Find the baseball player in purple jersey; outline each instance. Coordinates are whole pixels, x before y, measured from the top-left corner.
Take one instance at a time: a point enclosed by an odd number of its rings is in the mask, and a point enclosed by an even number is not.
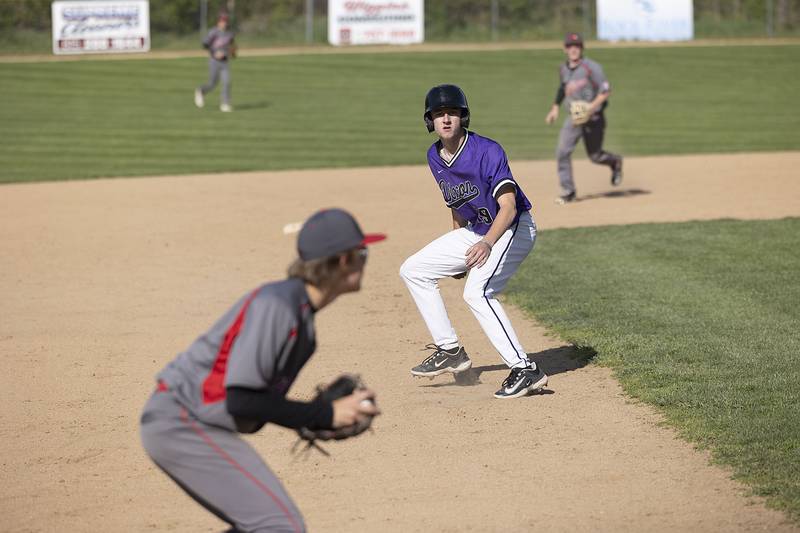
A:
[[[433,338],[432,354],[411,370],[412,375],[432,377],[448,372],[456,374],[468,370],[472,364],[449,319],[439,291],[438,280],[447,276],[460,277],[467,273],[463,297],[491,342],[511,370],[494,397],[499,398],[516,398],[545,387],[548,378],[528,357],[497,297],[534,246],[536,227],[530,213],[531,205],[511,173],[505,152],[498,143],[468,130],[470,115],[466,98],[459,86],[441,85],[431,89],[426,96],[424,118],[428,131],[435,131],[439,138],[428,150],[427,157],[432,174],[452,215],[453,230],[435,240],[407,259],[401,267],[400,272]]]
[[[195,89],[194,97],[196,106],[200,108],[204,107],[205,101],[204,96],[215,88],[221,78],[222,84],[220,111],[229,112],[233,110],[230,100],[231,77],[230,70],[230,62],[236,55],[236,46],[234,40],[234,33],[228,29],[229,15],[223,12],[219,16],[216,26],[209,31],[202,43],[209,53],[209,76],[206,84]]]
[[[342,294],[359,290],[367,255],[366,244],[383,239],[385,235],[364,235],[351,215],[337,208],[316,213],[305,223],[298,236],[299,258],[290,267],[287,280],[268,283],[243,296],[206,332],[164,368],[157,376],[157,388],[145,406],[141,419],[141,435],[144,448],[155,463],[198,503],[233,527],[230,531],[264,532],[269,531],[305,531],[302,516],[274,473],[239,433],[255,433],[269,422],[289,428],[343,428],[370,414],[379,414],[373,403],[363,401],[375,396],[370,390],[361,390],[327,404],[323,400],[304,402],[286,399],[287,392],[316,348],[314,315]]]
[[[573,177],[571,155],[581,137],[591,162],[611,167],[611,185],[615,186],[621,184],[623,157],[603,150],[603,140],[606,123],[604,113],[610,93],[610,85],[601,67],[598,63],[583,56],[584,46],[582,37],[576,33],[568,33],[565,38],[564,49],[567,59],[560,67],[560,81],[555,100],[545,119],[546,124],[551,124],[558,119],[560,103],[564,102],[568,110],[573,101],[583,100],[590,103],[589,120],[582,125],[574,125],[568,114],[561,128],[557,150],[557,162],[561,193],[556,203],[564,204],[576,200],[576,189]]]

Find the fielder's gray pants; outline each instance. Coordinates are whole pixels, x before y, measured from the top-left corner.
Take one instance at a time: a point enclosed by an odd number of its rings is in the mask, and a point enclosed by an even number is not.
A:
[[[222,84],[221,99],[221,104],[230,104],[231,77],[230,72],[229,61],[223,61],[212,58],[209,58],[209,75],[208,82],[200,88],[204,95],[210,92],[214,89],[221,77]]]
[[[153,461],[188,494],[212,513],[233,526],[232,531],[253,532],[305,532],[305,525],[299,511],[277,478],[252,447],[232,431],[199,422],[181,406],[169,391],[154,393],[146,404],[142,415],[141,434],[143,446]]]
[[[574,126],[569,116],[565,119],[560,132],[558,145],[556,153],[559,179],[563,195],[574,193],[576,189],[573,177],[571,156],[579,140],[583,138],[587,154],[592,162],[614,168],[620,158],[618,155],[602,150],[603,138],[606,125],[604,114],[600,112],[593,115],[589,122],[581,126]]]

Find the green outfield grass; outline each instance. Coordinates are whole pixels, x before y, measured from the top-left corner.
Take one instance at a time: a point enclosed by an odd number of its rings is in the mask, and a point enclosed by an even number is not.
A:
[[[800,284],[796,283],[800,266],[800,218],[769,221],[721,221],[547,230],[540,235],[534,251],[509,285],[509,298],[565,340],[596,351],[598,363],[612,367],[627,393],[657,407],[682,436],[712,451],[715,461],[732,467],[736,476],[773,504],[800,521],[800,331]]]
[[[192,90],[206,78],[206,59],[100,61],[0,64],[0,117],[5,135],[0,148],[0,182],[270,169],[412,164],[424,164],[424,152],[432,138],[425,132],[421,117],[424,94],[431,85],[446,82],[461,84],[470,99],[474,130],[502,142],[512,159],[550,158],[555,150],[557,127],[545,127],[542,120],[555,94],[561,51],[497,51],[481,52],[313,55],[243,58],[234,63],[234,114],[222,114],[216,109],[217,92],[209,96],[209,107],[199,111],[192,103]],[[714,47],[588,50],[588,55],[602,62],[614,88],[608,117],[607,148],[630,155],[799,149],[798,114],[786,105],[800,81],[800,69],[795,68],[800,45],[749,47]]]

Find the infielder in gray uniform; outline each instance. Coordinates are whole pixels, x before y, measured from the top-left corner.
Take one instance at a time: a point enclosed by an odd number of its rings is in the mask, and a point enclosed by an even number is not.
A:
[[[286,393],[316,348],[314,315],[342,294],[359,290],[367,256],[366,244],[386,238],[379,234],[365,236],[352,216],[338,208],[317,212],[304,225],[297,238],[299,258],[290,266],[288,279],[263,285],[242,297],[210,329],[158,373],[156,390],[145,406],[141,419],[141,437],[144,448],[155,463],[199,504],[232,526],[231,532],[306,531],[302,516],[278,479],[257,453],[238,433],[255,433],[269,422],[290,428],[333,429],[348,426],[379,412],[370,400],[375,394],[364,388],[332,402],[287,400]]]
[[[603,150],[603,138],[606,125],[604,114],[610,93],[610,85],[599,63],[583,57],[584,46],[582,37],[576,33],[568,33],[564,42],[564,49],[567,59],[560,67],[560,81],[555,100],[545,119],[546,124],[551,124],[557,120],[561,103],[572,112],[566,118],[561,129],[557,150],[557,162],[561,193],[556,202],[563,204],[576,200],[576,189],[573,177],[571,156],[580,138],[583,138],[587,153],[592,162],[609,166],[611,170],[611,184],[615,186],[621,184],[623,157]],[[578,119],[573,107],[577,104],[587,106]]]
[[[230,60],[236,57],[236,46],[234,40],[234,33],[228,30],[229,18],[228,14],[221,13],[215,27],[211,29],[202,42],[204,48],[208,50],[210,55],[209,62],[209,75],[207,83],[195,90],[195,105],[201,109],[205,104],[204,96],[215,88],[221,78],[222,84],[220,111],[229,112],[233,110],[230,101],[231,80],[230,67]]]

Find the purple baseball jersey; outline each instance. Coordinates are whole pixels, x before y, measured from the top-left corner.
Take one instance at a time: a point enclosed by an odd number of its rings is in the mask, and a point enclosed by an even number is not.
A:
[[[515,180],[510,170],[505,152],[498,143],[490,139],[465,130],[466,137],[460,148],[450,162],[445,162],[440,155],[441,141],[434,143],[428,151],[427,156],[430,169],[441,190],[447,207],[456,210],[459,215],[471,224],[471,229],[477,234],[486,235],[499,209],[495,196],[498,190],[505,184],[512,184],[516,189],[516,203],[517,213],[514,224],[521,214],[531,209],[531,204]]]

